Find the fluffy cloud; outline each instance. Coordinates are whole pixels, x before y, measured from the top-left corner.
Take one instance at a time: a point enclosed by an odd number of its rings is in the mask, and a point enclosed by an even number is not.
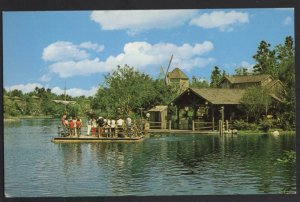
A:
[[[98,88],[93,86],[92,88],[91,86],[91,88],[87,90],[76,88],[67,89],[66,91],[66,95],[67,94],[73,97],[82,96],[82,95],[87,96],[91,96],[95,95],[98,89]],[[64,94],[64,89],[62,89],[59,87],[55,87],[51,89],[51,93],[52,92],[58,95]]]
[[[21,84],[10,86],[5,87],[6,90],[11,91],[17,89],[15,90],[20,90],[24,93],[28,93],[34,91],[35,87],[39,87],[40,88],[44,86],[38,83],[29,83],[27,84]]]
[[[130,10],[124,11],[126,10],[116,11],[93,11],[90,16],[91,20],[99,24],[103,30],[126,30],[130,33],[133,33],[141,31],[155,28],[162,29],[179,26],[183,24],[189,20],[197,14],[197,10],[135,10]]]
[[[195,25],[206,29],[207,28],[219,28],[219,30],[224,31],[232,31],[233,29],[233,25],[237,24],[241,24],[248,23],[249,21],[248,13],[242,12],[231,11],[229,12],[219,11],[215,11],[211,13],[205,13],[196,17],[190,21],[190,25]]]
[[[93,50],[97,52],[100,52],[104,50],[104,46],[103,45],[99,45],[95,43],[88,42],[84,42],[79,45],[76,45],[70,42],[64,41],[58,41],[56,42],[51,44],[45,48],[44,49],[42,55],[42,59],[46,61],[54,62],[61,61],[66,61],[73,60],[75,61],[82,60],[90,57],[89,53],[85,50],[88,49]]]
[[[100,45],[95,43],[89,42],[84,42],[80,44],[79,47],[82,48],[89,49],[93,50],[97,52],[102,52],[104,49],[104,45]]]
[[[118,65],[123,66],[126,64],[135,67],[140,70],[149,73],[154,68],[158,68],[162,65],[167,63],[171,55],[174,55],[173,64],[180,64],[181,69],[189,70],[195,67],[203,67],[214,61],[214,59],[202,57],[202,55],[213,50],[214,47],[211,41],[205,41],[202,43],[197,43],[192,45],[186,43],[180,46],[170,43],[160,43],[152,45],[152,44],[145,42],[133,42],[125,44],[123,48],[123,52],[115,56],[112,55],[102,61],[98,58],[90,59],[85,59],[77,61],[75,60],[64,60],[55,62],[49,66],[50,72],[55,73],[64,78],[79,75],[90,75],[96,73],[106,73],[117,67]]]
[[[29,83],[27,84],[21,84],[9,86],[6,86],[5,89],[9,91],[16,90],[14,89],[20,90],[24,93],[26,93],[33,92],[36,87],[43,88],[41,87],[48,88],[48,86],[43,86],[42,84],[36,83]],[[73,97],[85,95],[83,96],[93,96],[97,92],[98,88],[94,86],[87,90],[76,88],[67,89],[66,92],[69,95]],[[58,87],[53,87],[55,88],[50,88],[52,92],[58,95],[64,94],[64,89],[62,89]]]

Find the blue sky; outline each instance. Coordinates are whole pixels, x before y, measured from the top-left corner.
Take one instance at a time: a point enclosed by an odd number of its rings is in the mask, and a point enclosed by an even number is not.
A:
[[[250,69],[256,62],[251,58],[256,52],[260,41],[265,40],[273,46],[283,43],[286,36],[294,36],[294,9],[263,9],[212,9],[188,10],[100,11],[48,11],[20,12],[3,12],[3,74],[4,88],[9,90],[18,89],[28,93],[33,90],[35,86],[49,88],[55,93],[59,94],[63,93],[65,81],[67,85],[67,93],[72,96],[86,95],[87,96],[94,95],[98,87],[103,84],[104,76],[115,69],[117,65],[123,66],[127,64],[156,78],[159,74],[160,66],[167,67],[170,56],[174,55],[170,70],[179,66],[190,78],[194,75],[209,80],[212,69],[216,65],[230,74],[234,73],[234,69],[242,66]]]

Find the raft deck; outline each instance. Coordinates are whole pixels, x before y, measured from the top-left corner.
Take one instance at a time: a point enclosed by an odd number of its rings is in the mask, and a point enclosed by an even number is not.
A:
[[[57,143],[71,143],[90,142],[137,142],[143,140],[144,137],[143,136],[137,137],[104,137],[98,138],[100,137],[87,136],[83,136],[83,135],[79,137],[56,137],[51,140],[52,142]]]

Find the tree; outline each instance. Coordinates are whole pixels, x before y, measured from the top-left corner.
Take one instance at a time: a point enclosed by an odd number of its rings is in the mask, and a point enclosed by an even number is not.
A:
[[[249,74],[248,71],[248,69],[244,67],[238,67],[240,68],[236,68],[235,71],[235,75],[240,76],[245,76]]]
[[[222,77],[221,71],[220,70],[218,66],[215,66],[211,74],[211,81],[210,86],[212,87],[216,87],[217,85],[220,81]]]
[[[279,73],[279,78],[283,84],[285,89],[283,93],[284,101],[278,106],[281,123],[284,129],[294,129],[295,127],[296,116],[295,112],[296,110],[295,79],[295,55],[294,51],[293,38],[290,36],[286,37],[284,45],[277,45],[275,48],[277,54],[276,55],[278,61]]]
[[[261,115],[267,115],[268,113],[268,109],[271,104],[271,98],[266,89],[256,86],[255,86],[247,89],[244,95],[241,100],[242,105],[246,111],[250,118],[250,119],[254,120],[258,120]]]
[[[208,84],[207,80],[195,77],[194,75],[192,78],[192,83],[191,81],[190,87],[199,88],[208,88],[209,86],[209,82]]]
[[[276,62],[276,51],[274,50],[270,50],[270,44],[264,41],[261,41],[256,54],[252,57],[256,60],[257,63],[256,63],[253,68],[253,72],[256,74],[269,74],[273,76],[274,78],[278,78],[278,68]]]
[[[132,112],[137,114],[140,112],[140,108],[148,109],[154,105],[161,104],[167,100],[170,94],[168,94],[169,90],[166,86],[163,81],[159,80],[153,80],[150,76],[140,72],[136,70],[132,67],[125,65],[122,69],[120,66],[114,71],[105,76],[105,84],[99,88],[94,98],[91,103],[91,108],[99,113],[110,115],[127,115]]]

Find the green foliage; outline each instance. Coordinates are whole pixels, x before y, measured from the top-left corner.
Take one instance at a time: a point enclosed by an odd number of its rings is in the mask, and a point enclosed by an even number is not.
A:
[[[110,115],[108,116],[117,115],[124,116],[131,113],[140,114],[140,108],[148,109],[155,105],[160,104],[166,104],[170,102],[172,97],[171,90],[165,85],[163,80],[153,80],[150,76],[140,72],[136,70],[132,67],[125,65],[122,69],[120,66],[114,71],[105,76],[105,85],[100,87],[91,103],[92,110],[100,110],[100,113]]]
[[[254,123],[250,123],[246,122],[243,120],[235,120],[233,123],[233,128],[239,130],[250,130],[254,131],[258,129],[257,125]]]
[[[254,65],[253,69],[254,73],[259,74],[269,74],[276,78],[278,78],[278,70],[276,62],[276,51],[270,49],[271,45],[268,43],[264,41],[261,41],[256,54],[252,57],[256,60],[257,63]]]
[[[248,88],[241,100],[244,109],[252,120],[258,120],[261,115],[263,114],[267,115],[268,109],[271,103],[271,98],[268,93],[267,90],[258,86],[256,86]]]
[[[244,76],[249,75],[248,69],[244,67],[238,67],[240,68],[236,68],[235,71],[235,75],[240,76]]]
[[[209,84],[205,79],[197,78],[194,76],[192,78],[192,82],[190,83],[190,87],[195,88],[208,88],[209,86]]]
[[[265,132],[268,132],[269,130],[270,129],[274,126],[273,121],[269,119],[262,119],[264,120],[260,120],[259,125],[259,129]]]
[[[64,112],[64,106],[60,104],[57,104],[52,101],[55,99],[59,99],[64,100],[66,96],[62,95],[57,95],[52,93],[50,89],[36,87],[33,92],[30,92],[23,95],[22,91],[17,90],[9,91],[5,91],[6,93],[4,97],[4,117],[11,117],[23,115],[28,115],[32,116],[41,115],[51,115],[55,117],[60,117]],[[80,115],[85,113],[85,111],[89,110],[89,104],[83,104],[81,103],[87,100],[82,96],[78,98],[74,98],[78,104],[78,106],[67,106],[67,110],[72,114]],[[14,101],[13,97],[16,96],[21,98]],[[70,96],[66,95],[68,100],[72,100]],[[32,96],[37,96],[39,99],[33,99]]]
[[[220,71],[219,67],[215,66],[211,74],[211,79],[210,77],[211,81],[210,86],[212,87],[216,87],[217,85],[220,81],[222,77],[221,71]]]

